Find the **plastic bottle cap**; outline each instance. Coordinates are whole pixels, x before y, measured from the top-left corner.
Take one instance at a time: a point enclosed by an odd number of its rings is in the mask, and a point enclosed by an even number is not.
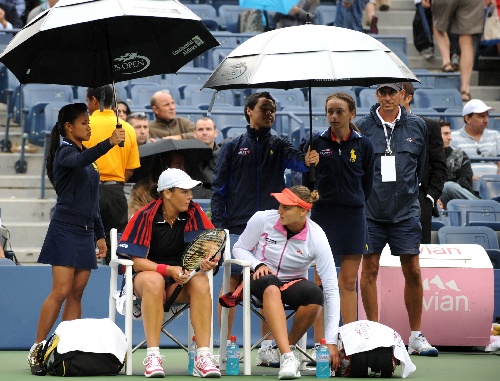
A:
[[[320,343],[321,345],[325,345],[326,343],[326,339],[322,338],[324,339],[320,339]]]
[[[230,338],[231,343],[232,342],[235,342],[236,340],[236,336],[232,335]]]
[[[192,339],[192,341],[196,341],[195,338],[195,336],[193,336]]]

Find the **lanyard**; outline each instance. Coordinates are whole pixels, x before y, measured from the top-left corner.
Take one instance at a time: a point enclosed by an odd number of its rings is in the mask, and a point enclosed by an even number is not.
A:
[[[385,150],[386,155],[392,155],[392,151],[390,147],[390,145],[394,130],[394,125],[393,125],[389,123],[383,123],[384,133],[387,146],[386,147],[386,152]],[[386,126],[389,126],[387,127],[391,128],[390,135],[388,136],[387,130]]]

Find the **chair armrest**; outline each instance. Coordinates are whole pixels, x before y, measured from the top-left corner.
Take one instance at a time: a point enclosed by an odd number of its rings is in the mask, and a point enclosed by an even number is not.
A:
[[[119,265],[128,266],[133,266],[134,262],[131,260],[129,259],[115,258],[110,260],[109,266],[113,266],[115,267]]]
[[[236,264],[241,266],[244,267],[250,267],[251,265],[251,263],[249,261],[236,259],[228,259],[223,261],[223,266],[226,267],[232,264]]]

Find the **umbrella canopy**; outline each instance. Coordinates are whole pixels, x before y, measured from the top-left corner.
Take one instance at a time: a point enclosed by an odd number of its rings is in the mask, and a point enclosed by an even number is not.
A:
[[[141,167],[135,170],[129,182],[136,182],[145,177],[153,173],[156,178],[169,164],[169,155],[173,152],[179,153],[183,156],[187,172],[197,167],[198,164],[209,160],[212,156],[212,149],[204,143],[196,139],[179,140],[168,139],[146,144],[139,146],[139,151]]]
[[[408,81],[419,81],[404,63],[387,47],[369,35],[349,29],[322,25],[305,24],[305,25],[283,28],[260,34],[249,39],[233,50],[221,63],[203,86],[219,90],[241,88],[257,88],[262,87],[288,89],[302,87],[326,87],[359,85],[366,86],[382,83]]]
[[[173,73],[202,53],[219,44],[205,26],[199,17],[176,0],[60,0],[56,5],[33,20],[15,36],[0,56],[0,61],[23,83],[41,83],[74,85],[92,87],[97,87],[116,82],[160,74]]]
[[[239,4],[241,8],[248,8],[261,10],[274,12],[278,12],[282,14],[288,14],[292,7],[299,2],[296,0],[239,0]]]

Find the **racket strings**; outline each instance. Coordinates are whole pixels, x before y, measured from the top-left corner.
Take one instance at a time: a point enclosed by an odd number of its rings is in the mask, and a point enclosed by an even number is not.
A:
[[[190,247],[186,251],[183,262],[183,267],[188,270],[193,270],[200,266],[201,262],[206,258],[211,258],[215,256],[225,244],[225,232],[211,232],[211,234],[207,234],[203,237],[201,237],[192,243]]]

